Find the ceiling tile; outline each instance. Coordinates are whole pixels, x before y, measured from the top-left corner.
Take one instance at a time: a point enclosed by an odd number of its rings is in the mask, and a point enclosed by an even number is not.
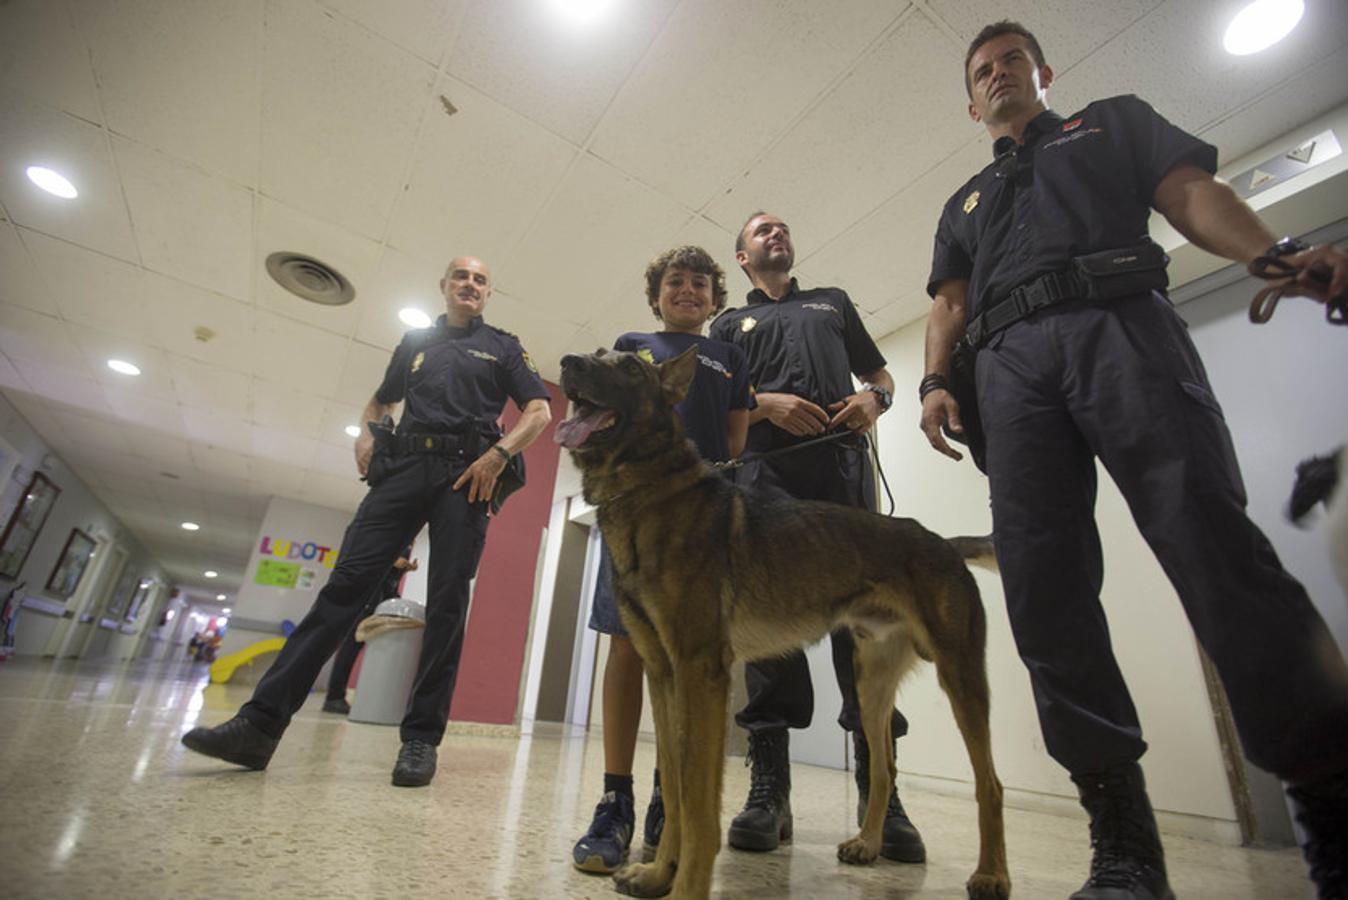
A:
[[[317,436],[321,442],[342,448],[349,457],[352,455],[354,438],[345,433],[345,427],[353,425],[363,429],[366,425],[362,420],[364,404],[346,403],[329,400],[325,404]]]
[[[258,166],[262,0],[232,0],[226,4],[208,0],[124,0],[115,4],[97,0],[77,0],[76,10],[89,45],[109,126],[113,131],[192,162],[238,184],[255,185]]]
[[[251,356],[253,374],[262,379],[287,385],[292,389],[325,396],[332,396],[348,340],[317,328],[265,312],[257,312]]]
[[[68,322],[112,333],[122,337],[145,340],[149,323],[144,301],[146,276],[138,266],[67,242],[26,230],[21,232],[37,270],[46,285],[62,318]]]
[[[695,209],[739,173],[852,64],[854,58],[910,4],[905,0],[853,0],[824,4],[808,0],[692,0],[679,6],[598,126],[590,151]],[[827,135],[835,150],[859,149],[863,143]],[[936,41],[939,48],[950,51],[946,41]]]
[[[251,467],[248,455],[224,447],[206,443],[192,443],[189,449],[196,468],[207,477],[208,483],[219,478],[229,478],[245,481],[251,478]],[[242,438],[251,447],[251,434],[246,427],[246,423],[239,423]]]
[[[393,202],[401,188],[419,123],[428,104],[435,71],[426,63],[355,24],[305,0],[273,0],[267,4],[263,88],[261,188],[268,195],[366,236],[381,238]]]
[[[112,138],[144,265],[148,268],[230,296],[245,298],[251,297],[253,196],[252,192],[124,138]]]
[[[157,438],[167,435],[179,435],[183,433],[183,422],[178,405],[174,402],[104,385],[101,392],[109,411],[130,425],[135,433],[153,435]]]
[[[54,413],[69,441],[78,447],[108,452],[109,458],[116,453],[131,455],[131,447],[127,440],[127,430],[120,423],[99,417],[81,414],[71,411],[62,410]],[[112,468],[106,464],[104,468]]]
[[[84,353],[90,370],[95,380],[105,385],[138,394],[171,401],[176,399],[173,387],[171,369],[172,357],[142,341],[72,323],[67,326],[72,337]],[[141,370],[141,374],[133,376],[122,374],[112,370],[106,363],[115,359],[132,363]]]
[[[558,3],[542,9],[535,0],[472,0],[447,65],[449,73],[474,86],[542,126],[578,145],[586,139],[621,85],[666,20],[677,0],[649,0],[643,3],[612,4],[611,17],[588,27],[571,25],[555,13]]]
[[[48,107],[43,107],[0,91],[0,120],[6,124],[0,135],[0,201],[16,223],[132,262],[138,258],[121,186],[105,134],[99,127]],[[59,171],[75,186],[80,196],[66,201],[38,189],[24,174],[30,165],[40,165]]]
[[[322,4],[413,53],[432,65],[438,65],[448,46],[462,12],[465,0],[402,0],[396,3],[371,3],[366,0],[319,0]]]
[[[79,370],[44,363],[29,359],[11,360],[34,396],[48,403],[61,403],[83,410],[102,411],[105,402],[100,392],[100,385],[85,373],[82,365]]]
[[[179,356],[173,356],[170,363],[176,397],[183,406],[246,420],[252,415],[252,379],[247,375]]]
[[[182,407],[186,435],[197,444],[204,444],[241,454],[246,456],[252,453],[251,423],[239,416],[216,413],[205,409]],[[200,467],[204,452],[193,446],[193,455]]]
[[[665,248],[690,215],[671,201],[596,158],[586,155],[570,170],[550,204],[508,263],[497,271],[497,287],[529,303],[548,308],[566,321],[577,323],[588,321],[591,311],[609,299],[628,271],[642,272],[648,259]]]
[[[360,319],[355,332],[356,340],[391,351],[410,328],[398,318],[399,311],[409,307],[419,309],[434,320],[445,312],[445,301],[440,292],[439,283],[443,277],[449,261],[423,258],[388,248],[381,257],[369,290],[363,293],[356,302],[360,310]]]
[[[285,461],[307,467],[312,461],[316,451],[317,443],[314,439],[303,437],[285,429],[254,425],[251,429],[253,455],[264,459]]]
[[[352,447],[341,447],[326,443],[319,443],[313,461],[313,469],[335,477],[350,480],[358,479],[359,475],[356,467]]]
[[[0,302],[22,307],[50,316],[59,316],[59,309],[53,297],[38,272],[24,243],[20,238],[20,231],[11,225],[0,226]]]
[[[390,354],[381,348],[373,347],[354,340],[351,345],[336,385],[323,392],[325,396],[343,403],[354,405],[359,404],[362,410],[381,384],[390,360]]]
[[[864,57],[830,97],[803,117],[745,177],[707,207],[710,218],[736,230],[753,210],[768,209],[791,223],[799,254],[811,248],[806,239],[829,240],[903,187],[922,177],[954,148],[978,134],[965,113],[966,99],[959,80],[950,77],[949,58],[958,52],[945,35],[922,16],[913,15]]]
[[[354,328],[362,302],[372,283],[381,248],[376,242],[266,198],[259,198],[257,267],[258,307],[349,337]],[[265,259],[274,252],[295,252],[314,258],[332,267],[354,286],[356,296],[353,302],[339,306],[328,306],[305,300],[283,289],[265,272]]]
[[[13,0],[0,5],[0,66],[7,88],[20,91],[33,100],[62,110],[92,122],[101,121],[98,97],[86,47],[65,4],[46,0]]]
[[[463,83],[443,77],[435,92],[451,101],[458,111],[449,116],[437,102],[425,123],[414,157],[408,188],[399,196],[389,228],[389,242],[394,246],[444,266],[452,255],[476,255],[492,265],[504,260],[507,250],[520,238],[577,152],[571,145]]]
[[[144,301],[149,319],[149,340],[155,345],[172,353],[240,372],[250,372],[253,347],[253,310],[248,304],[154,273],[146,273]]]
[[[59,319],[16,306],[0,303],[0,350],[13,361],[30,360],[51,367],[66,368],[81,376],[90,376],[84,357],[71,335],[68,325]]]
[[[252,389],[253,403],[252,420],[255,424],[266,427],[282,429],[311,438],[317,438],[326,403],[322,397],[290,389],[282,385],[254,379]]]

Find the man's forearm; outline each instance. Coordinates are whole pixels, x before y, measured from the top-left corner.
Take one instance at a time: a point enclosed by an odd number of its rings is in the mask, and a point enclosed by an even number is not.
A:
[[[528,402],[523,409],[520,417],[514,426],[499,440],[498,445],[509,452],[512,456],[521,452],[534,442],[552,420],[548,401],[541,399],[535,399]]]
[[[386,415],[392,417],[398,403],[384,404],[379,402],[376,397],[372,397],[365,407],[362,413],[361,424],[362,431],[366,430],[363,424],[371,421],[378,422]]]
[[[1158,186],[1155,199],[1156,208],[1183,236],[1200,249],[1243,264],[1248,263],[1271,246],[1277,239],[1250,206],[1237,196],[1231,186],[1190,165],[1173,171]]]
[[[938,374],[949,377],[954,346],[963,336],[966,325],[966,314],[964,286],[942,285],[935,298],[929,314],[926,331],[924,374]]]

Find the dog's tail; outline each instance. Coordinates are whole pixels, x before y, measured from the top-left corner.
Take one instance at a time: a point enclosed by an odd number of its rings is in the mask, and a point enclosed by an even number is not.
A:
[[[955,548],[970,566],[978,566],[995,573],[999,572],[993,544],[992,534],[977,537],[967,536],[951,537],[946,540]]]

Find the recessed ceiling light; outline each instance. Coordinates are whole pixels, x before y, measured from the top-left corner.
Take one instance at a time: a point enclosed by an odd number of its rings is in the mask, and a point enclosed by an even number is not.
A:
[[[230,615],[232,611],[231,608],[224,608],[220,611],[222,615],[226,616]]]
[[[222,593],[221,594],[217,594],[216,599],[220,601],[223,601],[227,599],[226,595]]]
[[[187,531],[194,532],[200,529],[200,525],[194,522],[186,521],[181,523],[181,528]]]
[[[1225,33],[1223,43],[1226,50],[1233,55],[1249,55],[1263,50],[1286,37],[1300,21],[1304,13],[1304,0],[1256,0],[1240,10],[1232,20]]]
[[[564,19],[571,24],[580,25],[589,25],[598,21],[607,14],[615,5],[615,0],[550,0],[550,6]]]
[[[349,425],[344,428],[346,434],[351,437],[355,438],[361,436],[361,429],[355,425]]]
[[[402,309],[399,313],[399,318],[402,322],[410,327],[417,328],[424,328],[429,327],[432,323],[431,316],[419,309],[410,307]]]
[[[29,166],[26,170],[27,176],[34,184],[51,194],[64,199],[72,199],[78,197],[78,192],[72,183],[61,174],[51,169],[40,166]]]
[[[203,572],[204,577],[209,578],[214,578],[218,576],[218,572],[214,570],[207,570]]]
[[[118,373],[131,376],[137,376],[141,374],[141,370],[134,364],[126,361],[115,359],[110,359],[106,362],[109,368]]]

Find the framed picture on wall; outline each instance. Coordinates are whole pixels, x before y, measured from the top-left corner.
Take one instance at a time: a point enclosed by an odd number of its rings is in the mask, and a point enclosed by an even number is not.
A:
[[[147,579],[139,582],[129,604],[124,618],[128,622],[135,622],[147,597],[153,585],[153,581]]]
[[[77,528],[73,528],[64,549],[46,585],[46,592],[59,598],[68,598],[74,593],[92,557],[96,544],[92,538]]]
[[[0,576],[14,578],[18,575],[61,490],[41,472],[36,472],[10,518],[0,542]]]

